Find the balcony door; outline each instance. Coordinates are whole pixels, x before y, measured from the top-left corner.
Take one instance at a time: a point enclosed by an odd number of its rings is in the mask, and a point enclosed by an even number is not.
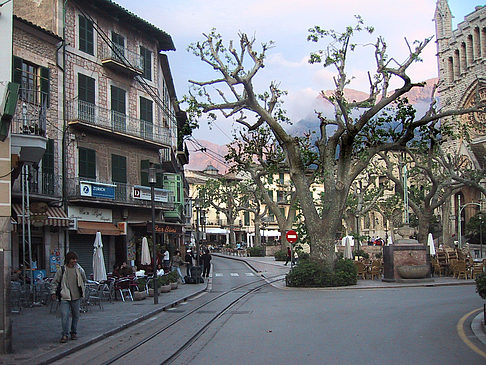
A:
[[[114,32],[112,32],[112,37],[113,55],[113,59],[119,62],[124,63],[125,49],[125,38],[121,35]]]
[[[79,120],[90,123],[91,124],[95,124],[95,79],[80,73],[78,75],[78,116]]]
[[[122,89],[112,85],[111,88],[111,114],[112,128],[116,131],[126,132],[126,91]]]
[[[128,194],[127,193],[127,166],[126,157],[118,155],[112,154],[112,182],[116,185],[115,192],[115,200],[125,202],[127,199]]]

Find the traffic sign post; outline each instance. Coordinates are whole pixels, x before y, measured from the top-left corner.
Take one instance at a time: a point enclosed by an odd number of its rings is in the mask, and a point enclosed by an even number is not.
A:
[[[292,230],[290,230],[286,232],[286,241],[290,243],[291,255],[291,269],[293,266],[294,258],[294,254],[292,245],[296,243],[298,239],[298,235],[296,231]]]

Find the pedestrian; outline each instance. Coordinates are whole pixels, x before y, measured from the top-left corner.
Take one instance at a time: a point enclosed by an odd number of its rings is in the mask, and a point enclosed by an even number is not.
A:
[[[193,265],[193,259],[191,254],[191,250],[187,250],[186,253],[184,260],[185,260],[186,264],[187,272],[187,276],[191,276],[191,269]]]
[[[185,283],[185,281],[180,269],[180,266],[184,263],[179,250],[176,250],[172,260],[172,271],[176,271],[178,273],[181,280],[184,285]]]
[[[203,265],[203,277],[209,277],[210,269],[210,262],[212,258],[210,254],[208,249],[206,249],[201,257],[201,258]]]
[[[85,293],[85,289],[86,277],[85,272],[81,266],[77,263],[78,255],[74,252],[68,252],[65,257],[64,265],[57,270],[51,285],[51,291],[52,299],[60,301],[62,332],[60,342],[65,344],[68,340],[69,328],[69,314],[72,317],[70,330],[71,340],[77,340],[77,326],[79,318],[80,303]]]
[[[288,245],[287,249],[287,253],[285,265],[289,264],[288,263],[291,259],[291,249]]]
[[[164,269],[168,269],[166,270],[168,271],[170,267],[170,256],[169,251],[165,248],[163,260],[163,265]]]

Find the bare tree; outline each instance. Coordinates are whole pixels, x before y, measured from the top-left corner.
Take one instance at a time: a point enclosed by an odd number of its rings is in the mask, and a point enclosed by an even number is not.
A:
[[[190,49],[205,63],[219,74],[216,78],[206,81],[190,81],[195,89],[187,100],[190,104],[188,110],[192,116],[206,113],[215,119],[215,111],[220,111],[225,118],[230,118],[250,130],[255,130],[263,125],[268,126],[284,152],[297,199],[300,205],[308,233],[312,256],[324,260],[332,266],[334,262],[334,242],[342,220],[348,194],[353,182],[379,152],[403,150],[413,138],[416,130],[433,124],[442,117],[483,110],[478,107],[460,110],[437,110],[434,104],[421,118],[415,118],[415,112],[408,109],[400,99],[411,89],[424,86],[424,82],[414,83],[407,73],[408,68],[417,60],[431,38],[409,45],[409,55],[402,61],[397,61],[386,54],[387,45],[382,37],[378,37],[369,47],[357,47],[352,38],[359,32],[372,33],[373,28],[363,26],[363,21],[358,16],[356,25],[347,27],[343,32],[323,29],[317,26],[311,29],[308,39],[315,42],[325,39],[329,40],[327,47],[312,54],[309,62],[334,67],[336,74],[334,78],[335,88],[333,95],[321,94],[334,108],[334,118],[329,118],[318,112],[320,126],[309,158],[309,149],[303,148],[301,139],[289,134],[283,125],[288,121],[280,103],[285,92],[273,81],[265,92],[256,92],[253,78],[263,69],[266,55],[272,43],[263,43],[257,51],[254,39],[241,32],[236,48],[231,40],[226,48],[221,36],[214,31],[204,35],[204,41],[191,45]],[[346,100],[344,90],[350,81],[346,68],[349,54],[358,50],[368,50],[371,46],[376,68],[369,73],[369,95],[364,101]],[[325,191],[320,209],[314,200],[309,187],[317,179],[323,183]],[[393,79],[398,79],[402,85],[391,91],[390,84]],[[312,176],[308,173],[310,164],[316,167]]]

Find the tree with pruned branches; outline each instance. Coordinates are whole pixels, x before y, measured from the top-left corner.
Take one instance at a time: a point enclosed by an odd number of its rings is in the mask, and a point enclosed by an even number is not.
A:
[[[484,105],[460,110],[439,109],[434,102],[423,116],[417,117],[403,98],[409,90],[424,86],[424,82],[413,82],[407,71],[412,64],[420,59],[420,54],[432,39],[428,38],[410,45],[408,56],[401,62],[387,55],[387,45],[383,37],[378,37],[367,47],[358,47],[354,40],[357,33],[365,33],[372,37],[373,29],[364,25],[361,18],[357,16],[357,22],[343,31],[327,30],[317,26],[310,29],[308,40],[317,43],[323,40],[328,41],[325,47],[311,54],[310,63],[334,68],[335,74],[334,80],[335,88],[331,96],[321,92],[321,97],[334,107],[334,116],[330,118],[321,113],[317,113],[319,124],[318,132],[310,150],[302,146],[302,139],[290,134],[285,127],[288,120],[282,105],[282,100],[285,94],[277,82],[271,82],[267,90],[257,91],[254,83],[258,74],[264,68],[266,56],[273,43],[265,43],[257,47],[255,39],[241,32],[237,46],[231,40],[226,47],[221,36],[214,30],[204,36],[204,40],[190,46],[191,51],[219,75],[213,79],[205,81],[189,80],[194,87],[187,99],[189,103],[188,111],[193,118],[205,114],[214,119],[218,110],[226,119],[232,119],[252,132],[264,125],[269,128],[285,155],[285,159],[306,226],[312,256],[323,260],[332,266],[334,262],[334,242],[341,223],[349,191],[354,181],[378,153],[403,150],[418,133],[426,133],[428,128],[437,124],[442,117],[484,110]],[[347,100],[344,91],[352,78],[347,72],[347,61],[352,52],[370,50],[375,66],[369,74],[369,93],[365,100]],[[309,188],[314,181],[322,182],[325,192],[318,207]],[[392,90],[390,86],[393,80],[398,80],[401,85]],[[313,167],[313,173],[309,174],[309,167]]]

